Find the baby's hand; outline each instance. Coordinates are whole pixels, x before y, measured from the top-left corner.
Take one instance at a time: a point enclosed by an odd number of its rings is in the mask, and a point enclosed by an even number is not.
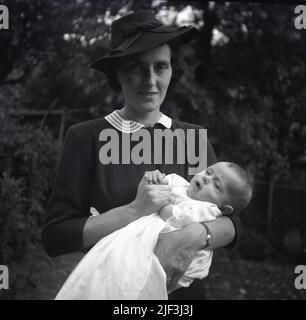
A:
[[[159,170],[154,170],[156,171],[146,171],[144,177],[145,175],[145,179],[148,184],[168,184],[168,182],[165,178],[166,175],[161,173]]]

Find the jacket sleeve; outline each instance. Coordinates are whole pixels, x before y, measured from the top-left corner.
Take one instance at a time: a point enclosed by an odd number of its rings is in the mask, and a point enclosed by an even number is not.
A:
[[[42,237],[42,241],[44,248],[48,255],[53,256],[79,251],[84,251],[82,238],[84,225],[89,215],[89,195],[93,166],[92,141],[88,132],[83,132],[76,126],[68,129],[60,161],[58,167],[54,187],[47,208],[47,217],[43,228]]]
[[[230,218],[234,226],[235,230],[235,236],[232,242],[225,247],[226,248],[231,248],[235,246],[241,237],[243,230],[243,228],[240,217],[239,215],[234,213],[234,214],[229,215],[226,217]],[[208,138],[207,149],[207,164],[208,166],[212,165],[218,161],[212,145]]]
[[[240,217],[238,214],[231,214],[233,215],[229,215],[226,217],[230,218],[234,226],[235,230],[235,236],[232,242],[225,247],[226,248],[230,248],[234,247],[237,243],[238,241],[241,237],[243,230],[243,228]]]

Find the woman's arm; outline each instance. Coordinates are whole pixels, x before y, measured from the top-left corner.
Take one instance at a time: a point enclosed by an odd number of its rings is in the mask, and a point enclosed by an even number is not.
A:
[[[92,154],[93,150],[92,133],[92,128],[83,124],[79,124],[69,128],[67,132],[60,159],[58,165],[52,193],[48,203],[47,214],[42,234],[42,242],[46,253],[50,256],[56,256],[72,252],[83,251],[82,231],[88,218],[90,209],[89,196],[91,181],[93,174],[93,163]]]
[[[177,231],[169,233],[160,234],[158,243],[155,249],[155,253],[157,256],[167,275],[167,287],[170,291],[176,288],[178,282],[185,272],[198,251],[206,245],[206,240],[207,234],[206,230],[201,223],[193,223]],[[211,243],[208,249],[214,249],[226,246],[232,242],[235,237],[235,228],[233,222],[227,217],[220,217],[213,221],[206,223],[211,231],[213,237]]]
[[[227,217],[223,216],[216,218],[215,220],[210,222],[206,222],[206,224],[210,230],[212,234],[212,238],[211,243],[207,248],[213,250],[218,248],[222,248],[232,243],[235,237],[236,233],[235,227],[231,219]],[[204,233],[205,239],[206,237],[206,231],[205,229]]]
[[[119,229],[124,227],[128,224],[132,222],[137,219],[137,214],[131,204],[115,208],[114,208],[97,216],[88,218],[84,226],[82,237],[83,237],[83,249],[88,250],[93,246],[102,238]]]
[[[148,185],[145,179],[145,174],[139,184],[135,200],[131,203],[124,206],[112,209],[96,217],[88,218],[85,224],[83,232],[83,244],[84,248],[88,249],[97,243],[101,239],[114,231],[123,227],[135,220],[143,216],[159,211],[161,207],[167,206],[174,201],[174,197],[169,186],[167,185]]]
[[[209,246],[207,246],[207,250],[214,250],[218,248],[222,248],[232,243],[234,239],[236,234],[236,230],[234,225],[231,219],[225,216],[221,216],[214,220],[209,222],[204,222],[210,230],[212,235],[212,239]],[[165,221],[173,215],[173,205],[171,204],[160,209],[160,215]],[[206,246],[206,230],[204,227],[203,234],[203,240],[204,242],[202,246]]]

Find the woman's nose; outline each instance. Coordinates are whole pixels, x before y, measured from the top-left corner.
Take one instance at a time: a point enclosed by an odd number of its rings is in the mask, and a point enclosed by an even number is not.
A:
[[[154,72],[155,71],[150,68],[148,68],[144,73],[143,80],[145,85],[150,86],[154,86],[156,83],[156,78]]]

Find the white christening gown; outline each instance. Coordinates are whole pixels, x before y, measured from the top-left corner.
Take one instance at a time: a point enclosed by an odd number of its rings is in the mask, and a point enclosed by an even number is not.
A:
[[[160,232],[171,232],[182,227],[191,221],[198,222],[214,220],[221,213],[217,206],[211,203],[193,200],[186,195],[189,184],[185,179],[175,174],[171,174],[166,177],[173,192],[177,194],[177,199],[173,209],[173,216],[165,221],[156,213],[141,218],[103,238],[86,254],[72,272],[56,296],[56,300],[164,300],[168,299],[166,284],[166,275],[154,252]],[[179,281],[179,286],[188,287],[195,278],[201,279],[207,276],[212,258],[212,251],[200,250],[191,263],[184,275]],[[186,217],[192,218],[186,220]]]

